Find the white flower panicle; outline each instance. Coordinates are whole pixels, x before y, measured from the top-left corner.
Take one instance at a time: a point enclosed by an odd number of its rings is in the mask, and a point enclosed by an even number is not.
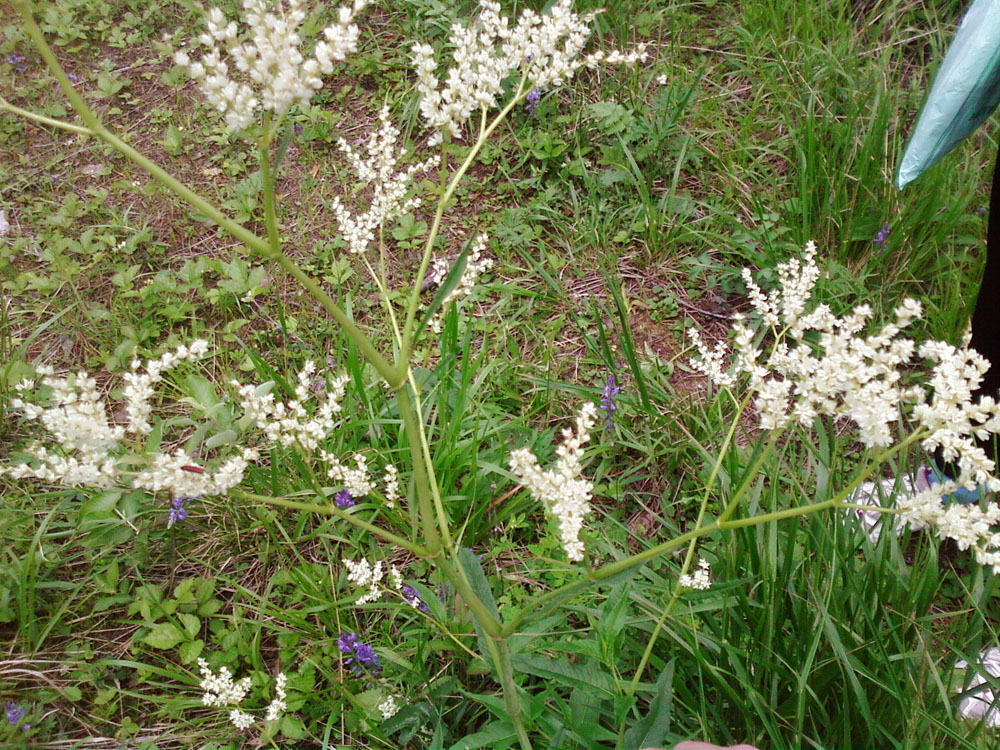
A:
[[[457,285],[445,297],[442,303],[442,308],[449,303],[458,301],[470,295],[474,289],[479,277],[493,266],[494,262],[492,258],[483,257],[490,238],[485,234],[478,235],[469,251],[464,269]],[[443,257],[434,258],[427,280],[429,284],[439,284],[443,282],[450,270],[452,261]],[[430,320],[428,325],[436,333],[441,333],[440,312]]]
[[[382,582],[388,572],[392,589],[399,591],[403,588],[403,580],[401,571],[394,565],[384,566],[382,562],[378,561],[373,564],[369,563],[364,556],[359,561],[355,562],[348,559],[341,560],[348,571],[347,580],[360,589],[367,589],[367,592],[357,599],[355,603],[359,605],[365,604],[379,599],[383,591]]]
[[[265,717],[265,721],[272,721],[280,718],[282,712],[287,709],[285,688],[287,683],[287,676],[283,673],[278,673],[275,680],[275,697],[267,707]]]
[[[377,707],[382,716],[383,720],[387,720],[393,717],[400,709],[400,707],[395,697],[395,696],[390,695],[378,704]]]
[[[245,470],[249,462],[256,459],[258,453],[253,449],[244,449],[241,455],[232,457],[213,468],[197,467],[196,460],[182,449],[178,449],[172,454],[157,453],[151,460],[149,467],[139,472],[132,480],[133,487],[146,489],[152,492],[163,491],[170,492],[174,498],[189,498],[224,495],[242,481]],[[192,465],[203,471],[191,471]]]
[[[815,245],[810,242],[801,261],[795,259],[779,265],[779,288],[765,296],[745,271],[752,306],[766,325],[774,329],[777,337],[770,353],[766,355],[754,345],[755,332],[740,315],[735,318],[735,355],[732,369],[724,367],[725,347],[717,344],[714,350],[692,335],[700,355],[690,363],[720,386],[732,387],[741,373],[749,376],[749,388],[757,394],[755,404],[763,429],[780,429],[795,423],[808,427],[818,415],[849,418],[858,426],[860,439],[867,447],[890,445],[893,439],[891,427],[898,419],[902,400],[918,398],[918,391],[902,386],[902,367],[910,361],[915,349],[913,341],[900,337],[900,331],[921,314],[920,304],[908,299],[896,310],[896,321],[867,336],[862,333],[873,313],[870,307],[863,304],[841,319],[823,304],[806,314],[813,288],[820,274],[815,258]]]
[[[372,492],[374,486],[365,456],[360,453],[354,453],[352,458],[358,468],[352,469],[341,463],[337,457],[324,451],[320,454],[329,464],[328,476],[344,485],[352,497],[358,499],[365,497]]]
[[[143,364],[137,360],[132,362],[131,371],[123,376],[124,413],[127,424],[113,426],[107,415],[116,410],[97,393],[95,377],[84,372],[68,377],[56,377],[51,368],[37,367],[41,385],[50,391],[37,397],[48,402],[44,406],[26,399],[35,386],[32,381],[23,381],[16,386],[19,396],[11,400],[11,406],[40,423],[50,435],[48,441],[31,444],[26,450],[32,462],[0,467],[0,472],[15,478],[33,478],[67,486],[103,489],[129,487],[169,492],[176,498],[190,498],[207,495],[222,495],[241,481],[248,461],[254,460],[254,451],[247,450],[212,467],[201,467],[196,459],[181,449],[169,454],[159,452],[135,455],[123,442],[129,435],[142,436],[150,433],[151,402],[155,385],[163,380],[163,374],[180,363],[202,356],[209,349],[206,341],[197,340]]]
[[[991,492],[1000,491],[1000,480],[995,479],[995,463],[975,441],[988,440],[990,436],[1000,432],[1000,409],[994,397],[984,396],[973,402],[972,395],[981,384],[984,376],[990,365],[980,354],[967,348],[957,348],[943,342],[929,341],[920,346],[919,355],[935,363],[929,383],[931,390],[930,400],[916,405],[913,410],[913,416],[920,426],[931,433],[921,444],[928,451],[941,450],[944,460],[958,463],[963,478],[969,478],[973,484],[987,484]]]
[[[207,32],[197,38],[208,51],[195,63],[186,51],[177,51],[174,62],[187,68],[210,103],[224,115],[228,129],[234,131],[245,129],[253,124],[258,111],[270,111],[280,117],[296,104],[307,104],[315,92],[323,86],[321,76],[333,73],[333,61],[341,61],[356,50],[359,33],[353,19],[368,5],[368,0],[357,0],[338,9],[336,22],[324,29],[322,39],[316,43],[311,57],[306,59],[300,49],[302,42],[299,31],[307,16],[304,0],[242,0],[246,30],[241,34],[235,21],[228,21],[219,8],[211,7],[206,16]],[[226,56],[236,71],[234,75]]]
[[[368,209],[363,213],[354,215],[349,212],[339,197],[334,197],[332,206],[338,225],[351,253],[364,253],[375,239],[377,230],[420,205],[419,197],[406,197],[415,175],[437,167],[441,159],[437,154],[397,172],[397,164],[408,153],[397,145],[399,131],[390,123],[388,107],[383,107],[379,117],[382,126],[373,132],[366,147],[366,156],[361,155],[342,138],[338,144],[363,185],[372,185],[372,194],[366,202]]]
[[[698,569],[692,574],[685,574],[679,577],[679,584],[681,587],[695,590],[707,590],[711,587],[710,564],[704,558],[700,558],[698,564]]]
[[[590,27],[594,14],[578,15],[572,11],[572,0],[559,0],[546,15],[540,15],[529,9],[522,12],[516,24],[501,14],[501,4],[487,0],[480,0],[480,12],[475,22],[467,26],[453,24],[450,41],[453,63],[442,82],[436,76],[435,50],[427,44],[416,44],[412,47],[421,112],[429,129],[434,131],[430,144],[440,143],[446,135],[460,140],[462,126],[473,112],[490,110],[498,105],[504,82],[513,71],[525,78],[518,90],[522,97],[534,89],[549,89],[564,84],[582,67],[595,67],[600,64],[634,65],[646,58],[645,44],[628,53],[599,51],[584,57],[582,52],[591,34]]]
[[[575,420],[575,429],[566,428],[562,432],[563,442],[557,449],[557,460],[553,469],[543,470],[534,454],[528,449],[517,449],[511,453],[509,461],[511,469],[534,498],[543,504],[558,522],[563,547],[569,559],[575,561],[583,561],[584,545],[579,538],[585,516],[591,511],[589,502],[594,485],[582,476],[583,447],[590,438],[590,432],[596,423],[597,407],[590,401],[582,406]]]
[[[325,396],[314,409],[311,415],[306,407],[311,399],[310,388],[312,378],[316,371],[315,363],[307,360],[298,374],[294,400],[286,402],[277,401],[271,391],[273,382],[259,386],[243,385],[236,381],[231,381],[242,399],[240,405],[256,422],[271,443],[289,447],[295,445],[312,452],[332,430],[335,422],[335,417],[340,411],[348,376],[342,375],[333,378],[326,388]]]
[[[860,305],[844,317],[836,317],[825,304],[809,310],[810,299],[820,272],[815,260],[815,246],[810,242],[802,259],[779,265],[779,288],[765,295],[745,271],[752,307],[776,337],[767,355],[754,345],[756,331],[738,315],[734,325],[734,355],[731,367],[725,368],[725,347],[710,348],[699,339],[694,340],[700,354],[690,364],[720,386],[732,388],[741,374],[747,376],[763,429],[780,429],[795,423],[808,427],[816,417],[847,417],[857,425],[859,440],[867,447],[889,447],[896,438],[895,429],[901,419],[922,437],[922,447],[930,452],[940,450],[945,460],[959,467],[956,480],[939,482],[897,500],[901,519],[914,528],[930,527],[941,538],[953,539],[961,549],[972,549],[976,560],[1000,575],[1000,534],[993,530],[1000,522],[1000,507],[994,498],[967,505],[948,497],[960,487],[1000,492],[995,463],[979,444],[1000,433],[1000,405],[992,395],[973,398],[990,364],[966,344],[960,347],[931,340],[920,345],[900,335],[902,330],[922,314],[921,304],[907,298],[895,311],[895,321],[869,334],[864,333],[874,312],[868,305]],[[933,363],[926,387],[904,385],[904,375],[916,355]]]
[[[219,667],[218,676],[213,673],[205,658],[197,658],[197,664],[203,679],[199,684],[203,691],[202,702],[207,707],[226,707],[238,704],[242,702],[251,688],[251,680],[248,676],[235,683],[232,674],[226,666]]]
[[[400,490],[398,476],[398,472],[395,466],[391,464],[387,464],[385,468],[383,479],[384,487],[383,493],[386,500],[386,506],[390,508],[394,508],[397,501],[400,501]]]
[[[154,385],[162,381],[163,374],[183,361],[189,361],[204,355],[208,350],[208,342],[203,340],[195,340],[189,346],[181,345],[176,350],[167,352],[155,360],[147,360],[144,366],[137,358],[131,362],[131,372],[122,375],[125,385],[123,393],[126,399],[126,410],[128,417],[128,431],[133,434],[148,435],[152,428],[148,420],[151,413],[151,406],[148,400],[154,395]]]

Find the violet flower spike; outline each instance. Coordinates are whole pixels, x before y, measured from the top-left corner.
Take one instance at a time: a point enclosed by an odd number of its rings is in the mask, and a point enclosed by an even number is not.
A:
[[[371,647],[360,640],[356,633],[342,632],[338,638],[338,647],[341,652],[350,655],[344,659],[344,664],[351,667],[352,674],[356,677],[367,671],[374,675],[378,675],[382,671],[378,656]]]
[[[882,244],[886,242],[889,236],[890,232],[890,227],[889,223],[884,223],[882,227],[873,239],[873,242],[877,244]]]
[[[5,705],[6,716],[7,724],[11,726],[15,726],[22,720],[25,715],[25,709],[12,701],[8,701]]]
[[[534,116],[539,104],[541,93],[539,88],[534,88],[526,95],[524,108],[530,115]]]
[[[353,507],[356,503],[347,489],[343,489],[335,494],[334,498],[334,502],[337,508],[342,509]]]
[[[425,612],[429,611],[427,604],[422,600],[416,589],[408,585],[403,585],[401,588],[401,593],[403,597],[410,605],[419,610]]]
[[[621,387],[617,385],[615,377],[612,373],[608,377],[600,399],[600,409],[605,412],[605,427],[609,428],[613,427],[613,416],[617,410],[617,406],[614,400],[621,391]]]

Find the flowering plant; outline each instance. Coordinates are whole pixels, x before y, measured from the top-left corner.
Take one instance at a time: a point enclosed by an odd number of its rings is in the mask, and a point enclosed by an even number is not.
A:
[[[753,306],[775,342],[769,355],[758,349],[760,332],[741,320],[735,326],[735,366],[725,366],[726,349],[700,345],[696,365],[720,386],[735,390],[746,382],[769,440],[763,456],[774,449],[783,430],[823,417],[853,419],[863,445],[880,451],[854,482],[830,499],[736,517],[750,480],[734,489],[716,516],[707,512],[721,468],[721,457],[711,468],[696,522],[673,538],[604,564],[588,551],[587,521],[596,487],[586,475],[588,445],[599,407],[584,402],[547,469],[529,448],[515,448],[509,455],[510,475],[553,516],[570,582],[501,609],[493,599],[483,567],[462,542],[462,528],[442,497],[434,432],[429,425],[429,387],[417,375],[419,343],[432,341],[446,306],[458,305],[490,266],[488,234],[477,231],[454,258],[435,255],[447,206],[488,139],[519,103],[537,106],[541,93],[569,82],[580,70],[604,64],[635,65],[645,59],[645,49],[586,53],[592,16],[573,13],[570,0],[558,0],[546,15],[527,10],[513,23],[494,2],[483,0],[478,21],[451,29],[452,64],[439,79],[436,49],[420,42],[412,48],[416,86],[429,144],[443,150],[409,166],[387,107],[363,150],[342,141],[339,150],[371,194],[361,209],[338,197],[330,206],[348,251],[370,274],[384,312],[384,337],[363,331],[322,285],[303,270],[283,246],[275,186],[280,159],[273,144],[291,107],[307,104],[327,73],[356,47],[362,2],[343,7],[307,55],[300,33],[307,12],[301,0],[244,0],[245,32],[218,9],[208,10],[200,59],[183,50],[176,57],[232,132],[249,136],[256,148],[262,183],[262,235],[236,221],[107,128],[71,83],[46,41],[28,0],[15,0],[29,34],[84,124],[56,121],[0,100],[0,109],[79,134],[94,136],[156,177],[160,183],[314,297],[392,393],[406,455],[399,465],[358,450],[347,458],[330,451],[330,437],[346,418],[343,400],[351,381],[341,373],[322,374],[313,362],[304,364],[286,401],[276,396],[274,383],[229,383],[234,393],[217,411],[249,446],[237,449],[186,422],[169,450],[157,429],[170,421],[154,416],[155,388],[168,372],[209,352],[203,340],[134,365],[123,378],[123,413],[100,395],[93,375],[62,376],[38,366],[38,380],[24,381],[12,406],[49,433],[1,471],[12,477],[101,489],[124,488],[170,495],[167,524],[183,522],[192,497],[225,495],[265,505],[335,517],[424,562],[446,579],[474,620],[481,654],[502,689],[503,703],[489,702],[525,749],[532,747],[532,726],[517,679],[511,643],[539,613],[568,597],[684,547],[686,552],[658,629],[682,595],[712,586],[707,559],[694,564],[698,542],[711,534],[852,505],[849,494],[885,457],[918,441],[960,464],[958,483],[997,486],[991,461],[975,442],[998,429],[996,404],[968,399],[985,364],[968,351],[931,343],[918,349],[898,334],[921,312],[915,303],[903,303],[893,323],[868,336],[860,335],[872,313],[863,307],[843,319],[821,306],[808,310],[810,292],[819,274],[812,245],[801,260],[780,267],[781,288],[767,296],[748,278]],[[998,568],[994,504],[941,511],[940,500],[954,485],[942,483],[933,498],[914,499],[901,513],[975,549],[979,560]],[[403,292],[389,288],[387,223],[418,206],[413,179],[441,169],[428,235]],[[353,606],[376,605],[385,591],[401,598],[416,616],[429,616],[430,605],[391,563],[343,558],[330,562],[353,587]],[[292,495],[264,495],[239,489],[245,472],[279,447],[294,454],[308,490]],[[230,722],[242,731],[254,725],[254,717],[239,707],[250,687],[222,667],[217,674],[200,662],[204,706],[228,708]],[[384,667],[374,647],[357,632],[342,630],[335,643],[346,672],[359,681],[381,677]],[[931,400],[924,405],[922,390],[901,383],[915,350],[935,360]],[[286,707],[284,678],[279,672],[265,720],[275,719]],[[906,404],[915,429],[893,447],[895,421]],[[610,421],[620,388],[612,378],[604,389],[601,407]],[[648,662],[655,635],[628,686],[633,700]],[[389,695],[377,707],[384,717],[397,713],[396,699]],[[449,141],[468,142],[455,161]],[[423,293],[438,287],[429,304]]]

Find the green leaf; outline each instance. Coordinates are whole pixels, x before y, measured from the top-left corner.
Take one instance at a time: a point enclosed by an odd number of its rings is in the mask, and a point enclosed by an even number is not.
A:
[[[66,699],[75,702],[81,700],[82,696],[82,693],[79,687],[73,686],[67,686],[63,688],[63,694]]]
[[[214,387],[210,381],[200,375],[190,374],[185,379],[185,383],[187,392],[199,408],[204,411],[220,402]]]
[[[656,683],[656,692],[650,700],[647,714],[624,733],[624,750],[632,750],[661,744],[670,728],[671,721],[673,690],[672,685],[673,681],[675,660],[671,660],[661,673]]]
[[[493,721],[476,733],[467,736],[450,746],[449,750],[469,750],[486,747],[499,749],[509,747],[517,738],[516,730],[510,721]]]
[[[301,722],[294,716],[287,714],[281,718],[280,731],[282,735],[291,739],[298,739],[304,736],[305,730]]]
[[[194,662],[200,655],[204,648],[205,644],[203,640],[197,640],[187,641],[181,644],[178,650],[179,658],[183,664],[189,664]]]
[[[114,510],[121,496],[119,491],[109,491],[97,494],[84,501],[80,507],[78,521],[78,528],[100,521],[107,520],[114,517]]]
[[[556,659],[545,657],[538,654],[521,654],[514,657],[513,662],[516,669],[548,679],[567,686],[600,691],[613,698],[617,693],[613,677],[598,667],[595,662],[589,660],[581,663],[573,663],[564,658]]]
[[[192,614],[188,613],[179,613],[178,618],[191,638],[194,638],[199,632],[201,628],[201,623],[199,618]]]
[[[168,649],[173,648],[183,641],[187,640],[185,634],[175,625],[171,623],[161,623],[140,640],[150,646],[157,649]]]

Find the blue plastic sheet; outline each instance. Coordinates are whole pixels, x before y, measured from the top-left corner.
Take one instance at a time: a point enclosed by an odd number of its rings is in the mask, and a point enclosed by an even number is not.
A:
[[[938,72],[930,94],[922,110],[915,129],[902,158],[897,177],[898,188],[902,188],[938,161],[989,117],[1000,101],[1000,0],[975,0],[967,12]]]

